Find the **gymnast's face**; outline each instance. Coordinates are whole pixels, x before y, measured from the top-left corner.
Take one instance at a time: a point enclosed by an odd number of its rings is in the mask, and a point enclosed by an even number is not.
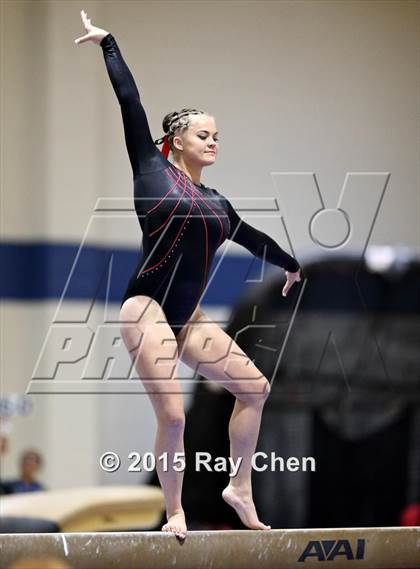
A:
[[[219,141],[217,129],[214,118],[206,115],[198,115],[193,118],[188,128],[179,135],[174,137],[173,142],[176,151],[180,152],[185,162],[201,166],[208,166],[215,162],[218,150]]]

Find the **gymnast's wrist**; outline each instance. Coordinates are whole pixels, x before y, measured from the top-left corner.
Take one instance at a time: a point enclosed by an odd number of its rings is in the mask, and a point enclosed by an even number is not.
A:
[[[104,30],[104,34],[99,43],[100,46],[103,47],[107,44],[112,42],[114,39],[113,35],[111,33]]]
[[[296,259],[292,257],[291,260],[290,268],[286,269],[288,272],[292,273],[296,273],[301,269],[300,265]]]

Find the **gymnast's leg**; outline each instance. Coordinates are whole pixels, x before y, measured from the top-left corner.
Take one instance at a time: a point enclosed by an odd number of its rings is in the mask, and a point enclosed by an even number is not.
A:
[[[199,308],[177,338],[180,359],[198,373],[209,379],[221,384],[237,397],[229,423],[230,455],[235,462],[242,456],[242,462],[236,477],[231,477],[228,485],[222,493],[224,500],[235,509],[242,522],[249,528],[267,530],[272,529],[263,523],[258,518],[253,500],[251,481],[252,465],[251,461],[256,447],[260,427],[262,410],[270,390],[270,384],[253,363],[231,337],[212,321]]]
[[[167,522],[162,528],[163,531],[174,532],[179,538],[184,538],[187,531],[184,512],[181,503],[181,496],[184,471],[176,472],[172,467],[174,453],[184,453],[184,444],[183,440],[185,421],[184,403],[180,383],[175,374],[178,361],[178,351],[176,339],[166,320],[163,310],[157,302],[149,297],[140,295],[126,300],[121,308],[120,315],[120,329],[123,340],[153,406],[157,420],[157,430],[155,442],[156,469],[165,498]],[[164,471],[162,461],[157,460],[163,453],[167,453],[168,462],[166,472]]]

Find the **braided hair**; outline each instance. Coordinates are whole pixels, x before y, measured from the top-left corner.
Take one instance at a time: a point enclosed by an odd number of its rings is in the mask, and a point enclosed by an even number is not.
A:
[[[177,111],[169,113],[165,116],[162,122],[162,127],[165,134],[162,138],[155,140],[154,143],[158,145],[163,143],[162,153],[167,155],[170,150],[174,151],[173,143],[173,139],[176,134],[185,130],[190,126],[192,115],[207,115],[206,111],[190,108],[185,108],[178,112]]]

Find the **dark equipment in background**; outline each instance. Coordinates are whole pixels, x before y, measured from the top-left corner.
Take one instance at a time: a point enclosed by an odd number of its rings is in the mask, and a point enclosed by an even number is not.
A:
[[[420,263],[414,258],[396,259],[385,269],[379,270],[356,256],[335,254],[334,258],[322,257],[303,262],[302,283],[295,283],[285,299],[280,293],[284,282],[276,276],[251,288],[234,309],[226,330],[272,383],[272,390],[264,409],[257,451],[284,457],[315,457],[316,471],[277,471],[253,472],[254,498],[261,520],[275,528],[399,526],[401,511],[408,505],[420,501],[420,289]],[[212,456],[229,456],[228,423],[235,398],[226,390],[210,389],[207,380],[200,378],[187,419],[185,442],[187,465],[184,480],[183,502],[190,528],[243,527],[236,515],[222,500],[221,492],[228,482],[228,473],[195,472],[192,458],[195,452],[208,451]]]

